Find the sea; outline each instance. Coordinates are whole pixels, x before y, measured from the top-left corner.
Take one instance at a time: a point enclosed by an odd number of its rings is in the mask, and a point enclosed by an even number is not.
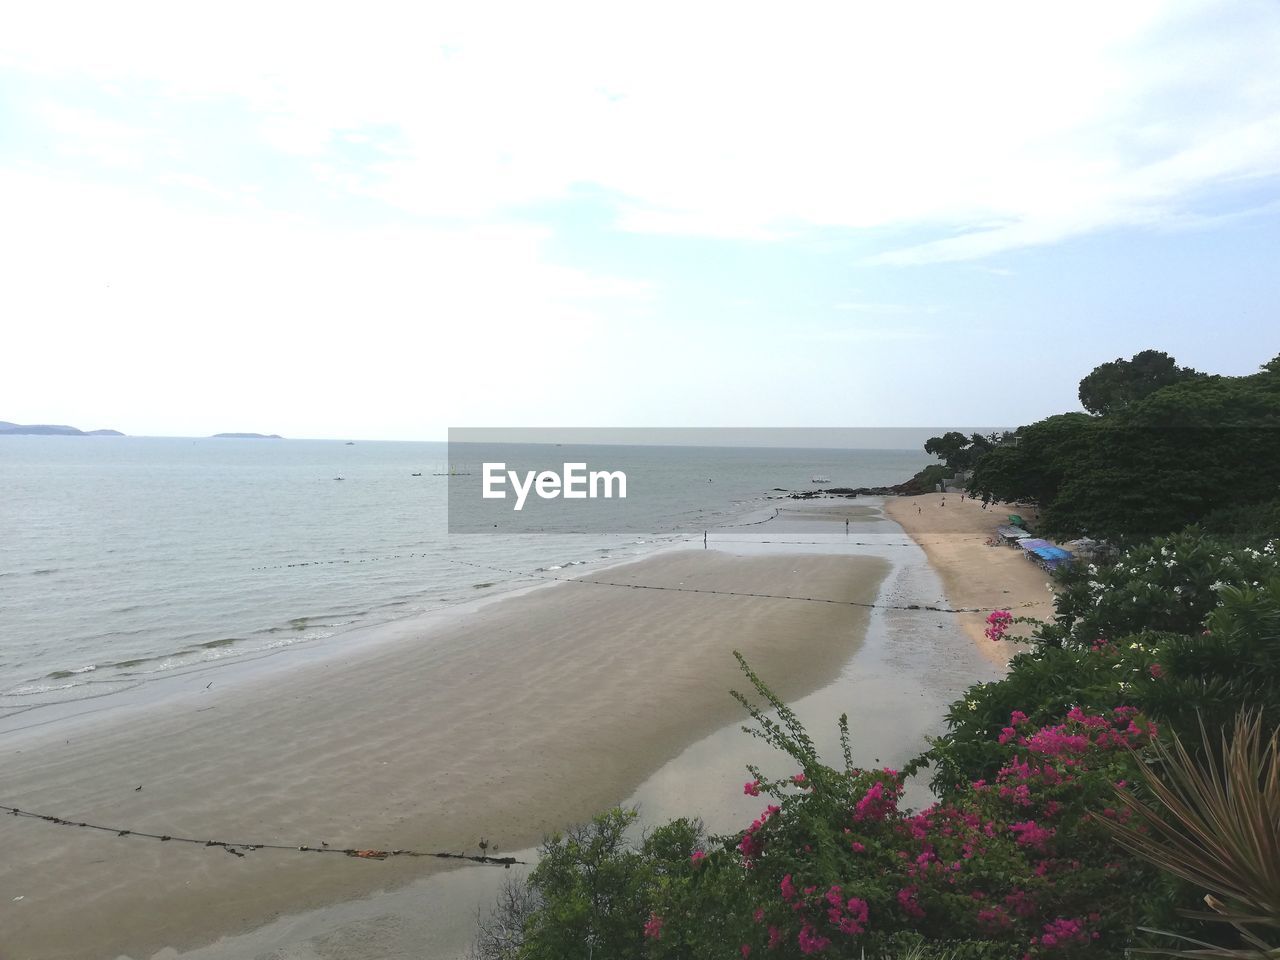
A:
[[[624,533],[541,530],[531,535],[449,534],[449,455],[446,443],[200,438],[0,436],[0,716],[126,691],[186,671],[289,655],[296,650],[351,642],[372,627],[515,590],[548,575],[636,557],[685,540],[700,542],[704,530],[731,528],[821,476],[825,487],[883,486],[903,481],[932,460],[920,450],[736,448],[657,446],[627,448],[627,470],[661,478],[663,495],[637,499]],[[619,460],[617,448],[597,451],[596,462]]]

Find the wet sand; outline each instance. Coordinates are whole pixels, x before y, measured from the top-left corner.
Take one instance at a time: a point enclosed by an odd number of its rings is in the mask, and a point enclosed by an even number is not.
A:
[[[54,725],[3,740],[3,801],[26,809],[150,832],[257,843],[472,852],[485,836],[493,853],[533,846],[543,834],[617,803],[680,750],[741,716],[727,690],[743,684],[730,652],[739,648],[785,699],[796,699],[827,684],[856,653],[869,617],[865,608],[829,603],[567,583],[496,602],[371,649],[176,697],[161,705],[71,728]],[[447,869],[437,860],[399,858],[380,862],[291,851],[255,851],[239,859],[222,850],[124,837],[0,816],[0,956],[24,959],[150,957],[163,947],[187,948],[270,923],[275,917],[357,899]],[[639,584],[866,602],[874,598],[889,565],[876,557],[806,554],[739,556],[689,549],[610,569],[605,579]]]
[[[1020,510],[1006,505],[992,505],[984,510],[980,502],[969,499],[961,500],[958,494],[932,494],[887,499],[884,512],[900,525],[922,548],[943,582],[948,597],[955,606],[1010,609],[1015,615],[1049,619],[1053,615],[1052,592],[1046,587],[1050,577],[1039,567],[1025,558],[1022,551],[1004,546],[986,546],[985,541],[999,525],[1007,524],[1007,516]],[[1021,648],[1017,644],[992,642],[984,636],[985,614],[959,614],[959,624],[987,656],[1004,663]],[[1027,631],[1026,625],[1015,627],[1010,636]]]

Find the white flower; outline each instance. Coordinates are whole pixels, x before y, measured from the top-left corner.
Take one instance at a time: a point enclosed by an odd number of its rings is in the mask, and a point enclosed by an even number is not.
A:
[[[1183,586],[1173,586],[1173,592],[1178,595],[1181,595],[1183,591]]]
[[[1223,589],[1229,585],[1219,579],[1211,585],[1210,589],[1215,591],[1219,591]]]

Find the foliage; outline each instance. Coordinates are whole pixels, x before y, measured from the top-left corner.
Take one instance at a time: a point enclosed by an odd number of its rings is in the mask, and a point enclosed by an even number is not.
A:
[[[530,884],[520,878],[508,878],[502,886],[497,901],[487,916],[481,914],[477,918],[477,936],[467,955],[467,960],[517,960],[524,941],[524,927],[530,916],[542,905],[541,899]]]
[[[1140,771],[1152,799],[1148,801],[1126,790],[1118,797],[1129,818],[1114,818],[1105,822],[1123,847],[1210,893],[1204,899],[1213,911],[1200,917],[1230,925],[1247,946],[1215,948],[1201,941],[1179,937],[1203,949],[1191,951],[1164,951],[1165,955],[1263,959],[1280,955],[1276,931],[1280,929],[1280,731],[1257,714],[1239,714],[1231,737],[1215,747],[1203,730],[1201,756],[1195,758],[1179,738],[1154,745],[1156,765]]]
[[[995,435],[989,437],[976,433],[967,436],[959,431],[949,431],[941,436],[929,438],[924,445],[925,451],[942,459],[951,475],[972,468],[979,458],[994,447],[998,439]]]
[[[1179,367],[1173,357],[1161,351],[1147,350],[1135,354],[1130,360],[1120,359],[1099,365],[1079,382],[1079,398],[1082,406],[1092,414],[1105,415],[1125,408],[1166,386],[1205,375],[1188,367]]]
[[[525,920],[522,943],[516,956],[530,960],[561,960],[598,955],[622,960],[647,956],[644,907],[671,878],[690,873],[690,857],[703,838],[700,823],[678,819],[653,832],[637,847],[629,841],[637,817],[636,811],[615,809],[548,839],[541,848],[539,862],[529,877],[529,886],[536,892],[539,905]]]
[[[1044,505],[1053,503],[1076,458],[1081,455],[1094,422],[1086,414],[1070,413],[1051,417],[1020,429],[1016,432],[1017,442],[1002,443],[977,461],[967,489],[986,500],[1008,502],[1023,501]]]
[[[926,758],[934,770],[934,788],[946,791],[977,776],[989,776],[1000,760],[992,741],[1013,709],[1024,711],[1034,722],[1049,723],[1077,704],[1103,709],[1129,703],[1184,736],[1195,733],[1202,721],[1214,730],[1230,723],[1241,704],[1263,710],[1269,721],[1280,724],[1280,560],[1275,547],[1227,549],[1214,541],[1192,534],[1155,540],[1130,550],[1110,567],[1087,566],[1065,575],[1055,598],[1055,621],[1037,628],[1034,648],[1014,656],[1004,679],[974,686],[948,713],[949,734],[935,741]]]
[[[1257,504],[1235,504],[1219,508],[1203,516],[1191,530],[1235,546],[1260,546],[1271,540],[1280,540],[1280,498]]]
[[[796,717],[748,669],[748,676],[767,704],[762,709],[744,698],[755,722],[751,732],[795,758],[801,770],[786,780],[766,780],[757,769],[744,789],[772,798],[758,819],[700,864],[697,880],[733,897],[708,900],[684,892],[655,908],[663,936],[652,938],[655,958],[715,954],[682,952],[710,914],[726,918],[725,933],[737,927],[740,955],[788,958],[817,954],[850,958],[886,949],[908,934],[972,958],[1120,956],[1136,922],[1147,916],[1154,874],[1116,852],[1094,814],[1116,816],[1112,786],[1133,776],[1131,746],[1142,747],[1155,730],[1131,707],[1096,715],[1077,711],[1063,723],[1040,729],[1018,714],[998,741],[1005,759],[991,782],[974,782],[948,800],[915,814],[898,808],[905,776],[895,770],[862,770],[851,764],[844,721],[845,765],[841,770],[822,765]]]
[[[540,904],[526,919],[519,957],[646,957],[655,960],[706,957],[895,957],[907,951],[962,960],[1007,960],[1011,957],[1121,957],[1139,923],[1163,918],[1158,905],[1169,897],[1155,871],[1115,848],[1101,820],[1124,816],[1114,799],[1115,785],[1133,782],[1138,764],[1132,749],[1145,749],[1156,729],[1133,707],[1093,712],[1076,709],[1058,724],[1038,725],[1016,712],[994,742],[1002,759],[991,780],[968,783],[946,800],[917,813],[899,808],[905,774],[889,769],[861,769],[852,764],[847,722],[841,717],[843,767],[826,766],[798,719],[743,662],[743,667],[763,705],[737,693],[754,720],[749,732],[791,756],[800,768],[792,777],[771,781],[754,768],[744,792],[766,798],[763,813],[740,833],[705,841],[688,821],[677,821],[655,832],[638,847],[624,840],[635,814],[616,810],[565,837],[547,841],[544,860],[529,877]]]
[[[1165,631],[1198,635],[1204,630],[1206,617],[1222,604],[1221,591],[1226,587],[1260,586],[1263,580],[1280,575],[1280,562],[1274,542],[1261,548],[1233,548],[1211,538],[1190,533],[1152,539],[1126,551],[1112,564],[1082,564],[1059,574],[1054,623],[1039,630],[1037,636],[1049,642],[1073,642],[1078,645],[1093,645],[1099,638],[1114,639],[1145,631]]]
[[[969,489],[986,500],[1029,501],[1041,506],[1040,528],[1049,536],[1079,536],[1131,541],[1167,534],[1224,509],[1268,505],[1275,501],[1280,470],[1280,371],[1269,368],[1247,377],[1198,376],[1166,386],[1107,415],[1063,414],[1019,429],[1016,443],[1002,443],[977,461]]]

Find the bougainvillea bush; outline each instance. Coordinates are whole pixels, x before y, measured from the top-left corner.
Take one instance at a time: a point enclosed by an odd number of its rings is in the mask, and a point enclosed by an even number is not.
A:
[[[949,710],[947,735],[936,741],[929,755],[935,789],[944,791],[991,773],[1002,760],[995,739],[1012,710],[1021,710],[1037,723],[1052,723],[1077,705],[1108,709],[1128,703],[1184,737],[1198,738],[1201,723],[1214,730],[1230,725],[1241,707],[1260,709],[1268,721],[1280,724],[1280,561],[1275,546],[1230,549],[1200,536],[1182,535],[1157,540],[1131,550],[1110,567],[1086,566],[1064,578],[1055,602],[1055,621],[1035,628],[1032,648],[1015,656],[1004,679],[974,686]],[[997,611],[988,618],[987,637],[1000,640],[1015,620],[1007,611]]]
[[[1159,731],[1134,707],[1072,711],[1059,723],[1042,726],[1015,712],[995,739],[1005,759],[990,780],[978,780],[921,812],[902,809],[903,772],[853,766],[844,729],[845,764],[842,770],[825,765],[794,715],[748,670],[766,706],[749,705],[757,735],[794,758],[798,770],[788,779],[770,781],[753,768],[742,790],[761,801],[761,814],[738,834],[709,840],[680,820],[629,846],[620,840],[628,815],[616,812],[596,819],[595,830],[550,843],[532,877],[541,899],[523,925],[529,936],[509,957],[790,958],[893,958],[905,944],[930,944],[955,960],[1121,957],[1140,924],[1152,922],[1167,896],[1161,876],[1115,845],[1102,821],[1125,816],[1115,794],[1136,782],[1135,759]]]
[[[900,807],[904,776],[900,771],[858,769],[848,762],[842,771],[821,764],[794,716],[753,677],[779,718],[777,722],[751,706],[762,736],[795,758],[801,769],[788,780],[774,781],[755,775],[742,789],[763,799],[761,815],[731,842],[715,850],[692,852],[688,883],[669,887],[652,907],[648,926],[652,957],[729,956],[753,957],[874,956],[913,936],[944,946],[955,956],[1010,958],[1121,956],[1134,941],[1136,925],[1149,920],[1162,883],[1154,872],[1117,848],[1099,818],[1119,817],[1116,789],[1128,789],[1135,777],[1135,755],[1157,734],[1156,727],[1130,706],[1104,711],[1071,710],[1062,722],[1043,727],[1014,712],[996,739],[1005,759],[991,779],[972,782],[945,800],[915,814]],[[708,915],[719,917],[717,940],[702,940]]]

